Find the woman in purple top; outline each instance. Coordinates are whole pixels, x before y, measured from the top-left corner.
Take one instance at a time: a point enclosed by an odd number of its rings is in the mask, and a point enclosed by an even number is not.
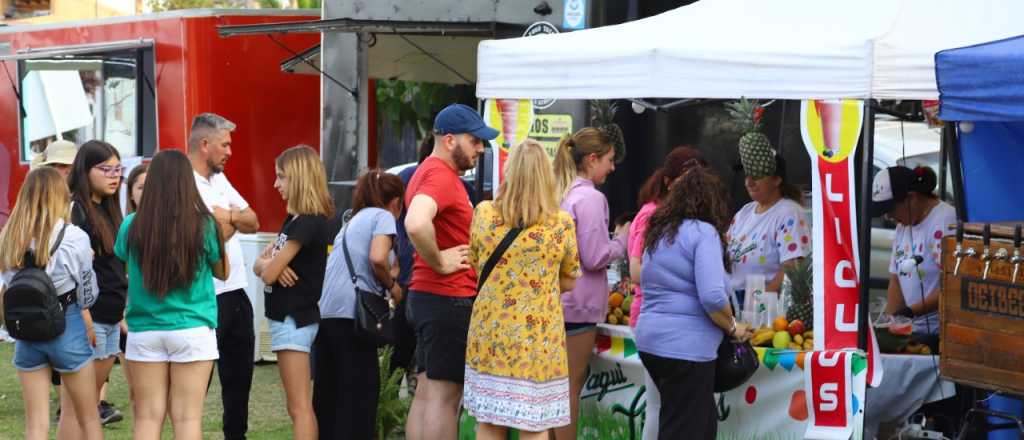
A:
[[[607,309],[608,294],[607,267],[610,262],[625,255],[629,223],[616,228],[614,240],[609,238],[609,212],[606,197],[595,187],[604,183],[606,178],[614,169],[615,153],[610,138],[599,129],[587,127],[564,139],[559,146],[554,163],[556,182],[562,197],[561,208],[569,213],[575,222],[582,276],[578,278],[574,290],[562,294],[570,386],[570,404],[571,424],[555,429],[557,440],[575,440],[579,409],[579,396],[584,382],[589,359],[594,347],[597,322],[603,322]]]
[[[639,284],[643,262],[644,244],[644,235],[647,230],[648,222],[661,200],[668,196],[670,186],[688,170],[695,166],[707,164],[698,149],[688,146],[680,146],[669,152],[664,161],[664,165],[651,175],[640,190],[638,197],[641,209],[634,219],[629,230],[628,251],[630,276],[633,283],[634,297],[629,311],[630,325],[635,327],[638,321],[643,299],[642,291]],[[643,440],[652,440],[657,438],[658,416],[660,409],[660,396],[652,379],[648,373],[645,378],[647,414],[642,436]]]
[[[645,296],[635,333],[641,359],[661,395],[658,439],[712,439],[716,438],[717,424],[713,396],[715,362],[723,334],[739,339],[747,338],[746,326],[737,326],[728,300],[722,236],[729,223],[727,197],[722,182],[705,167],[699,165],[684,173],[671,188],[650,219],[644,238],[645,250],[640,283]]]

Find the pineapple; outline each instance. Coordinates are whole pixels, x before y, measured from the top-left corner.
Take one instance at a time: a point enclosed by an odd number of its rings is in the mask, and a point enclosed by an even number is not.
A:
[[[743,134],[738,142],[738,147],[742,164],[745,172],[749,177],[758,178],[773,175],[775,171],[775,152],[767,136],[760,131],[761,125],[761,120],[764,110],[756,100],[741,99],[725,105],[730,116],[735,120],[737,127]]]
[[[623,132],[620,126],[613,121],[618,108],[614,101],[610,100],[590,100],[591,121],[591,125],[597,128],[603,132],[609,137],[615,151],[615,163],[621,163],[626,155]]]
[[[786,313],[786,319],[791,322],[797,319],[803,322],[806,330],[812,330],[814,318],[813,307],[813,265],[811,256],[797,262],[794,267],[784,269],[786,276],[789,280],[790,290],[790,295],[792,302]]]

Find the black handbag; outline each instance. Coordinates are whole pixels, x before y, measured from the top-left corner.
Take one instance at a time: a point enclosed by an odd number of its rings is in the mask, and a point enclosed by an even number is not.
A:
[[[357,279],[347,245],[347,224],[342,231],[342,241],[343,252],[356,296],[355,319],[355,333],[357,338],[366,343],[378,347],[394,344],[397,339],[397,329],[394,321],[395,315],[395,303],[391,297],[390,292],[386,290],[380,293],[360,289],[357,284]]]
[[[489,257],[484,266],[481,272],[478,276],[477,291],[478,293],[488,278],[494,267],[522,230],[522,228],[511,228]]]
[[[715,367],[715,377],[714,392],[719,393],[732,390],[747,382],[753,375],[759,367],[759,361],[756,353],[749,342],[734,342],[729,335],[725,335],[719,347]],[[733,310],[737,310],[734,296],[729,298]]]
[[[736,342],[726,335],[718,349],[718,355],[715,366],[715,377],[714,392],[719,393],[732,390],[747,382],[753,375],[759,367],[759,360],[750,342]]]

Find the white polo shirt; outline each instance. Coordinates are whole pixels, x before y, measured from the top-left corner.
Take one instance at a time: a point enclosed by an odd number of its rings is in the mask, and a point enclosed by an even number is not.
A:
[[[237,208],[243,210],[249,207],[247,203],[231,184],[223,173],[212,174],[209,180],[194,171],[198,192],[206,205],[212,211],[215,206],[225,209]],[[223,245],[229,260],[229,276],[225,282],[214,278],[215,290],[218,295],[227,292],[248,287],[245,272],[242,248],[236,233]]]

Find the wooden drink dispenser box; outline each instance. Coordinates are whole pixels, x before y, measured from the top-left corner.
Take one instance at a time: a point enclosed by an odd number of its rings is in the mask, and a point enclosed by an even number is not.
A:
[[[1022,222],[993,224],[957,224],[957,235],[944,238],[942,249],[943,272],[940,300],[941,376],[953,381],[981,388],[1024,395],[1024,268],[1020,267],[1024,259],[1024,248],[1022,244]]]

